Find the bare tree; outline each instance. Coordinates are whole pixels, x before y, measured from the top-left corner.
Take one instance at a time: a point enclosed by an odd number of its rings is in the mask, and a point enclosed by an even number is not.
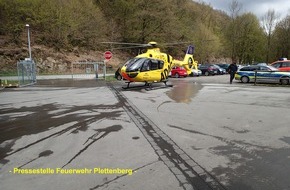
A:
[[[278,20],[280,16],[279,14],[276,14],[275,10],[269,9],[265,15],[263,15],[261,19],[262,23],[262,26],[267,36],[267,44],[266,61],[268,64],[269,60],[269,57],[271,44],[272,34],[276,26]]]
[[[229,10],[231,15],[230,15],[232,19],[234,19],[238,16],[240,11],[241,11],[242,7],[242,3],[241,5],[238,1],[235,0],[232,0],[232,1],[229,6]]]
[[[239,28],[239,23],[237,23],[237,18],[242,7],[242,3],[241,5],[238,1],[235,0],[232,0],[232,1],[229,6],[229,8],[231,19],[231,34],[232,50],[231,54],[232,60],[235,60],[237,56],[236,47],[237,40],[237,35]]]

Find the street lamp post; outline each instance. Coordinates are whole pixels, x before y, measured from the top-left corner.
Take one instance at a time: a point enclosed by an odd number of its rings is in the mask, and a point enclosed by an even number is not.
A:
[[[31,62],[32,59],[31,51],[30,38],[29,25],[30,24],[26,24],[28,36],[28,42],[29,54],[29,58]]]

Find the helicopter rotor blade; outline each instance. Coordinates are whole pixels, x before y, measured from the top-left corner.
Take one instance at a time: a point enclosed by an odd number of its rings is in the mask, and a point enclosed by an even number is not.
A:
[[[111,48],[109,48],[107,49],[114,50],[131,49],[137,48],[141,48],[152,47],[152,43],[151,45],[150,42],[146,44],[136,43],[118,42],[98,42],[101,44],[106,44],[111,46]],[[192,42],[174,42],[170,43],[158,43],[158,45],[156,46],[163,47],[174,47],[178,45],[187,44],[192,44]],[[114,47],[112,46],[116,46],[118,47]],[[122,47],[119,47],[117,46],[121,46]]]
[[[108,44],[123,45],[127,45],[138,46],[145,47],[149,45],[147,44],[133,43],[118,42],[98,42],[104,44]]]
[[[111,50],[115,50],[126,49],[130,49],[139,48],[143,48],[147,46],[129,46],[127,47],[122,47],[114,48],[110,48]]]
[[[174,42],[170,43],[161,43],[161,45],[166,46],[171,46],[185,44],[190,44],[193,42]]]
[[[118,42],[98,42],[102,44],[107,44],[111,46],[112,47],[108,49],[113,50],[118,50],[127,49],[142,48],[150,47],[152,45],[150,44],[146,44],[134,43]],[[122,46],[120,47],[119,48],[118,46]],[[114,47],[115,46],[116,46],[118,47]]]
[[[140,46],[150,46],[150,44],[148,43],[146,44],[142,43],[144,44],[139,43],[135,43],[119,42],[100,42],[98,43],[104,44],[108,44],[121,45],[125,45]],[[189,44],[193,42],[189,41],[187,42],[180,42],[164,43],[158,43],[158,45],[168,46],[173,45],[185,44]]]

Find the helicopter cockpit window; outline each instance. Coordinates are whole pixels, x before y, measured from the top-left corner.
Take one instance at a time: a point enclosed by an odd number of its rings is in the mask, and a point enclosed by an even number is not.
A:
[[[125,66],[127,66],[133,63],[137,60],[139,59],[134,58],[132,59],[130,59],[127,61],[126,62],[124,65]]]
[[[149,71],[150,69],[150,60],[146,60],[146,62],[145,60],[141,69],[141,71]]]
[[[136,59],[128,63],[126,71],[132,72],[133,71],[139,71],[141,68],[143,64],[144,60],[145,59]]]
[[[162,61],[158,61],[158,69],[162,69],[164,65],[164,62]]]
[[[157,70],[158,68],[158,64],[159,66],[158,61],[159,60],[152,60],[150,61],[151,63],[151,70]]]

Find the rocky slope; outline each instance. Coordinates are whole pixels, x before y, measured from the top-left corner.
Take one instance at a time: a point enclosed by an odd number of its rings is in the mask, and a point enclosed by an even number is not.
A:
[[[75,48],[71,51],[64,51],[66,50],[57,51],[51,48],[46,47],[37,45],[38,46],[32,46],[32,57],[35,61],[37,66],[37,71],[39,74],[43,73],[63,74],[67,73],[71,73],[71,67],[72,63],[77,62],[85,62],[85,61],[89,62],[104,61],[104,52],[93,51],[85,50],[80,50],[77,48]],[[19,60],[23,60],[29,56],[28,48],[24,47],[22,48],[14,46],[5,47],[1,46],[4,47],[0,49],[0,74],[7,73],[17,73],[17,63]],[[111,67],[116,68],[123,63],[126,59],[126,55],[117,54],[113,54],[112,59],[106,64]]]

